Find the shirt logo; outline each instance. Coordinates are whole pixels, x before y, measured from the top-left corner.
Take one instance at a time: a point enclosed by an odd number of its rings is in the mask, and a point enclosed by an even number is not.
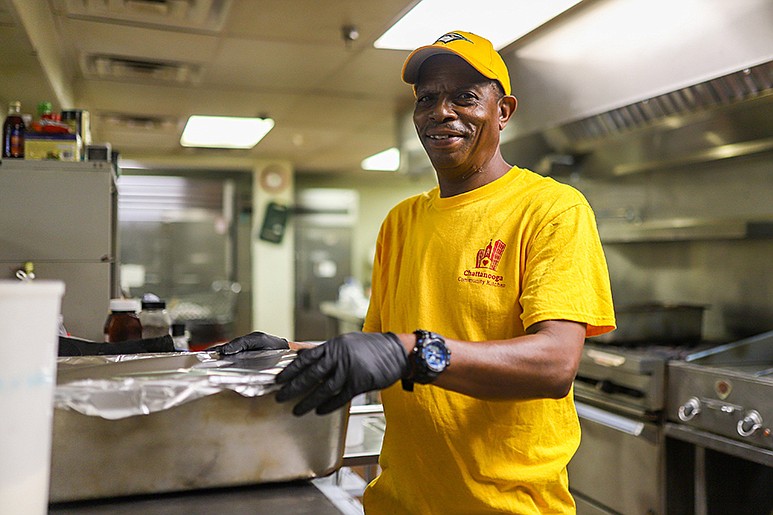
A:
[[[478,250],[476,258],[476,268],[487,268],[495,272],[505,248],[506,244],[500,240],[498,240],[492,244],[491,240],[486,247]]]
[[[461,276],[457,277],[458,282],[501,288],[506,288],[503,275],[495,273],[507,245],[501,240],[496,241],[490,240],[488,245],[478,250],[476,254],[474,267],[469,268],[464,270]]]
[[[444,35],[437,39],[435,43],[442,43],[447,44],[453,41],[461,40],[466,41],[472,43],[469,39],[455,32],[444,34]]]

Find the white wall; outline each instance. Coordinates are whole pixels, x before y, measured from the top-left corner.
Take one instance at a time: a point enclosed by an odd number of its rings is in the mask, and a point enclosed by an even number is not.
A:
[[[253,212],[252,249],[253,329],[282,336],[289,339],[293,339],[294,327],[293,304],[294,300],[294,242],[292,224],[287,224],[287,228],[281,243],[274,243],[261,240],[258,237],[268,203],[272,201],[285,205],[292,205],[294,188],[292,168],[289,162],[263,162],[255,166],[253,185]]]

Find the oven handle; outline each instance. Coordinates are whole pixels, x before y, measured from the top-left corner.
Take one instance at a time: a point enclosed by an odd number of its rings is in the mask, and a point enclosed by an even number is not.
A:
[[[627,418],[580,402],[576,402],[576,410],[579,417],[605,426],[633,436],[640,436],[645,428],[644,423]]]

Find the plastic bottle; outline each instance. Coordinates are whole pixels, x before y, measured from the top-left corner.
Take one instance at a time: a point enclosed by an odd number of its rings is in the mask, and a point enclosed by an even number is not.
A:
[[[154,295],[143,297],[141,304],[142,309],[139,316],[142,327],[142,338],[154,338],[166,336],[171,334],[171,319],[166,309],[166,303]]]
[[[3,143],[2,158],[10,158],[23,159],[25,155],[24,149],[25,139],[25,124],[21,112],[21,104],[18,100],[9,104],[8,114],[3,125]]]
[[[105,342],[115,343],[130,340],[142,339],[142,326],[139,318],[137,314],[138,302],[134,299],[111,299],[110,304],[110,313],[106,321],[104,328],[104,336]]]
[[[179,351],[190,351],[189,342],[189,333],[186,331],[184,323],[177,322],[172,324],[172,335],[174,348]]]

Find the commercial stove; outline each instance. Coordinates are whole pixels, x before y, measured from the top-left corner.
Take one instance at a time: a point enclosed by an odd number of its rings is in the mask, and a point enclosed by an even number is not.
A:
[[[692,495],[681,495],[684,511],[698,514],[715,513],[737,513],[769,515],[773,510],[773,331],[689,355],[685,360],[669,362],[665,434],[678,443],[674,445],[679,457],[672,462],[675,480],[682,483],[679,489]]]
[[[574,385],[574,393],[582,431],[581,445],[569,466],[570,487],[576,499],[579,515],[632,513],[700,515],[734,513],[769,515],[773,512],[773,410],[773,336],[771,332],[731,342],[688,339],[682,342],[641,342],[621,344],[588,341],[585,346]]]
[[[575,400],[582,432],[581,445],[568,467],[570,487],[578,506],[578,515],[633,513],[666,514],[666,452],[663,425],[665,418],[668,362],[683,359],[698,350],[711,348],[711,343],[695,342],[692,337],[682,342],[637,341],[616,344],[588,340],[585,345],[574,385]]]
[[[704,431],[717,436],[717,441],[732,440],[733,446],[750,451],[752,458],[773,467],[773,370],[773,331],[694,354],[683,361],[669,363],[668,419],[688,434],[691,429]]]

